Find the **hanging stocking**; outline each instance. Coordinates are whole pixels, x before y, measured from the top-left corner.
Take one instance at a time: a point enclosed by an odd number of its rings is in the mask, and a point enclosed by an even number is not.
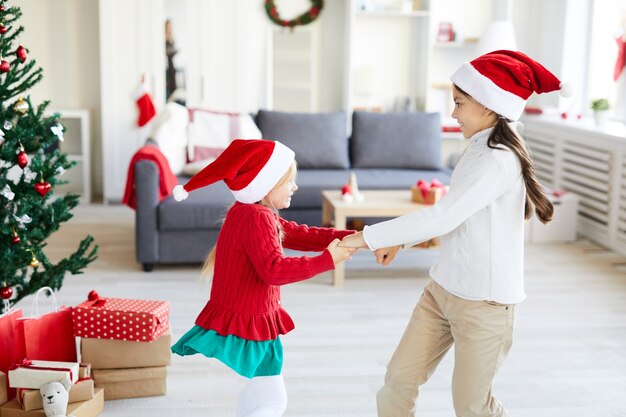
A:
[[[152,98],[145,87],[144,83],[141,82],[136,92],[135,97],[138,109],[138,117],[137,124],[140,128],[145,125],[156,115],[156,110]]]

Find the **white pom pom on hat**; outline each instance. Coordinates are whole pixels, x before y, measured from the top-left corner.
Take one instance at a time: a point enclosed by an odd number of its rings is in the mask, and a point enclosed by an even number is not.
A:
[[[568,98],[573,96],[573,84],[569,82],[565,82],[560,84],[560,89],[559,91],[561,96],[565,98]]]
[[[469,62],[464,63],[450,78],[453,83],[480,103],[496,113],[514,121],[518,120],[523,112],[526,102],[532,93],[545,93],[559,90],[563,97],[569,97],[573,94],[571,84],[561,82],[556,76],[536,61],[521,52],[506,50],[498,50],[483,55]]]
[[[188,193],[183,186],[179,184],[174,187],[173,192],[174,199],[179,202],[184,200],[188,197]]]

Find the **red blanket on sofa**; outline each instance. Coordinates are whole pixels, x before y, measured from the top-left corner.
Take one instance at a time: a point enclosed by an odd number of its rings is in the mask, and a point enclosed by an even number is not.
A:
[[[142,160],[146,160],[153,161],[157,166],[159,170],[159,202],[171,194],[172,190],[178,183],[178,179],[173,173],[166,158],[161,152],[158,147],[148,145],[139,149],[132,157],[129,165],[123,203],[134,209],[136,206],[135,193],[134,168],[137,161]]]

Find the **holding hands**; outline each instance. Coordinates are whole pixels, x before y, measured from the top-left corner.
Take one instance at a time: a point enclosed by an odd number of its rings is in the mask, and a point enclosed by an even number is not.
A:
[[[335,239],[328,245],[327,249],[330,253],[332,257],[334,265],[337,265],[346,260],[351,258],[354,253],[358,250],[355,248],[340,246],[340,239]]]
[[[377,263],[385,266],[390,264],[395,258],[398,252],[402,245],[397,245],[399,246],[394,246],[385,248],[381,248],[374,251],[376,257]],[[342,240],[339,245],[340,247],[351,248],[367,248],[362,231],[354,234],[346,236]]]

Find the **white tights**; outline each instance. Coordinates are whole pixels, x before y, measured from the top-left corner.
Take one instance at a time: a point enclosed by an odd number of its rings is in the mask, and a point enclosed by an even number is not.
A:
[[[242,392],[238,400],[236,410],[236,417],[281,417],[286,410],[287,402],[287,396],[282,375],[255,377],[250,380]]]

